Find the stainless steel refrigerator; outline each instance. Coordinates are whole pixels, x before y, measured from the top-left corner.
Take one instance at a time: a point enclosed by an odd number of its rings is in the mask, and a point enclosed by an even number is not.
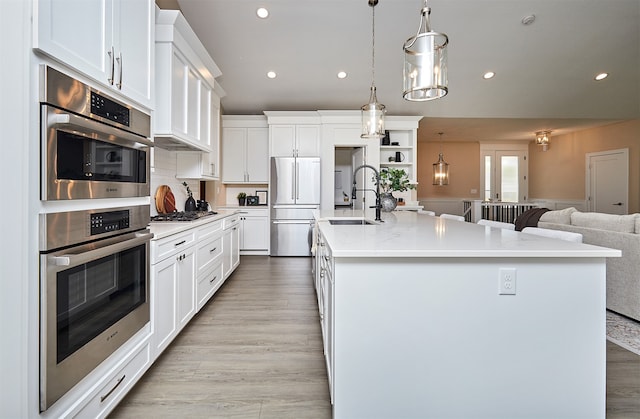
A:
[[[310,256],[314,220],[313,211],[319,208],[320,200],[320,159],[316,157],[271,157],[270,197],[271,205],[271,245],[270,250],[271,256]]]

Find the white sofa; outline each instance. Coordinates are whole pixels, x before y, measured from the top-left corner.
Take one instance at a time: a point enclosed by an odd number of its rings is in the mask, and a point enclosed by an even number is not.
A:
[[[611,258],[607,260],[606,275],[607,308],[618,313],[640,321],[640,214],[618,215],[599,213],[578,212],[574,207],[562,210],[545,212],[539,219],[538,226],[540,228],[568,231],[582,234],[584,243],[622,250],[622,258]]]

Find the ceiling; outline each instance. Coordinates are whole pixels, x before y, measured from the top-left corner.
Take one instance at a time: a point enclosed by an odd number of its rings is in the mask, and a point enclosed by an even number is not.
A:
[[[448,34],[449,94],[442,99],[426,102],[408,102],[402,98],[403,42],[417,32],[422,0],[380,0],[375,9],[375,81],[379,102],[385,104],[389,115],[423,115],[421,140],[436,141],[440,131],[445,139],[454,141],[503,140],[532,140],[536,130],[553,130],[555,135],[619,121],[640,118],[640,0],[430,0],[432,30]],[[221,101],[225,114],[259,114],[266,110],[356,110],[368,101],[371,76],[372,9],[365,0],[156,0],[160,7],[180,9],[223,73],[218,80],[227,94]],[[266,19],[257,19],[256,8],[267,7],[271,15]],[[497,74],[492,80],[484,80],[481,75],[490,70]],[[523,25],[522,18],[534,14],[534,24]],[[597,83],[594,76],[603,71],[611,75]],[[347,78],[341,80],[335,75],[341,70],[348,72]],[[271,70],[277,73],[276,79],[268,79],[265,74]]]

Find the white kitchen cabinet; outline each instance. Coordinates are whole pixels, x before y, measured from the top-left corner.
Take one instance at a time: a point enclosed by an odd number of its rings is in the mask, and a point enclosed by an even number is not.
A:
[[[276,157],[320,157],[320,125],[278,125],[270,125],[270,155]]]
[[[163,254],[169,254],[164,259],[157,261],[152,257],[151,288],[151,319],[154,330],[153,339],[153,350],[155,356],[159,355],[177,335],[193,316],[196,312],[195,295],[196,256],[195,231],[192,229],[184,233],[173,235],[161,240],[152,241],[152,255]]]
[[[176,178],[181,179],[215,180],[219,178],[218,171],[218,163],[213,152],[185,151],[185,152],[176,152]]]
[[[268,254],[270,242],[270,232],[268,214],[268,209],[251,209],[247,208],[239,211],[240,227],[240,233],[239,246],[241,254]]]
[[[334,349],[334,328],[333,324],[334,314],[334,280],[333,276],[334,266],[334,262],[331,254],[331,250],[326,244],[324,238],[320,235],[319,239],[320,249],[318,256],[319,260],[319,271],[317,272],[319,289],[317,289],[318,296],[323,343],[331,400],[333,403],[334,367],[333,369]]]
[[[156,65],[156,115],[154,119],[154,135],[157,146],[175,150],[198,150],[214,153],[214,161],[218,160],[220,98],[225,93],[217,84],[214,79],[222,74],[217,66],[180,12],[173,10],[159,10],[156,19],[156,38],[155,43]]]
[[[222,177],[223,183],[244,183],[263,184],[268,183],[269,173],[269,133],[265,117],[239,116],[233,116],[223,115],[222,120]]]
[[[114,90],[148,108],[153,108],[151,87],[152,67],[154,60],[154,41],[155,3],[151,0],[87,0],[83,1],[63,0],[36,0],[33,45],[35,49],[59,61],[91,78],[109,90]]]
[[[387,168],[404,169],[408,176],[411,182],[415,184],[417,181],[417,135],[416,130],[390,130],[389,133],[390,142],[396,145],[380,145],[380,169]],[[398,156],[401,157],[399,161],[395,158]]]
[[[240,233],[239,216],[235,215],[230,217],[225,218],[223,222],[223,261],[222,265],[223,269],[223,275],[224,279],[228,278],[239,264],[240,260],[239,247]]]

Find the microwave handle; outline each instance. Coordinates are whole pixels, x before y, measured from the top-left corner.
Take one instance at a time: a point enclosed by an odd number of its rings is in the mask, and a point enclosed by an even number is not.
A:
[[[134,238],[103,247],[77,254],[65,254],[57,256],[51,256],[48,261],[57,266],[74,266],[85,263],[107,256],[114,254],[127,249],[144,243],[150,241],[153,236],[153,233],[136,233]]]
[[[98,131],[107,134],[111,134],[134,143],[138,143],[143,145],[152,147],[154,143],[148,139],[111,126],[94,121],[88,119],[71,113],[55,113],[50,116],[49,123],[61,126],[77,127],[82,132],[94,132]]]

